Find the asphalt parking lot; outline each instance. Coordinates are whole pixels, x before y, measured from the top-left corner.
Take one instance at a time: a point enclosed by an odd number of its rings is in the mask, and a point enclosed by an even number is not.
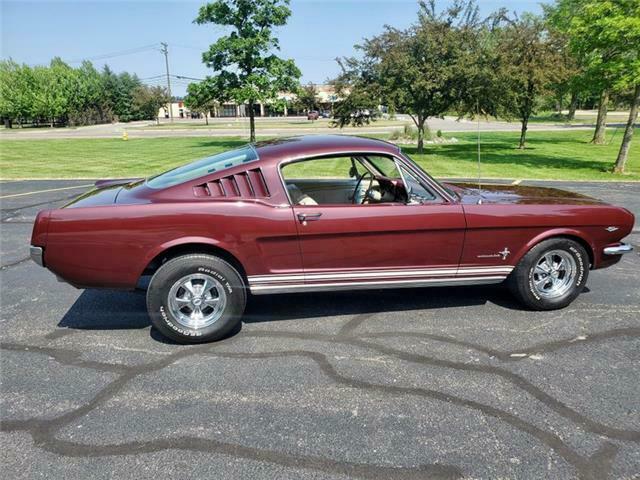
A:
[[[173,345],[149,327],[143,292],[80,291],[60,282],[27,258],[32,221],[38,210],[61,205],[84,190],[89,181],[25,181],[1,183],[0,354],[1,365],[0,456],[3,478],[110,478],[335,479],[528,478],[567,479],[640,478],[640,257],[636,251],[611,268],[590,273],[588,288],[570,308],[554,312],[524,312],[501,286],[394,290],[349,293],[288,295],[250,298],[245,324],[237,335],[218,343],[193,346]],[[555,184],[628,207],[640,218],[640,183],[608,184]],[[639,225],[628,241],[640,247]]]

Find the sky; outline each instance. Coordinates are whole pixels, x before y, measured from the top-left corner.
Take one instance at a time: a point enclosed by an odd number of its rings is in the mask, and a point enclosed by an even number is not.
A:
[[[57,55],[75,67],[84,59],[91,60],[97,68],[107,63],[116,72],[129,71],[150,84],[165,83],[158,76],[165,73],[164,57],[160,51],[160,42],[168,42],[170,73],[184,77],[201,78],[209,73],[201,61],[201,53],[225,31],[214,25],[199,26],[192,23],[203,1],[184,0],[180,1],[150,0],[59,1],[53,0],[25,1],[0,0],[1,31],[0,56],[31,65],[46,64]],[[280,56],[294,59],[303,73],[302,82],[323,83],[340,72],[334,58],[354,54],[354,45],[381,32],[385,23],[400,28],[409,26],[416,18],[418,8],[416,0],[291,0],[292,14],[287,24],[277,30],[281,48]],[[540,13],[540,0],[478,0],[482,15],[487,15],[501,7],[520,13],[527,11]],[[184,95],[189,80],[173,79],[172,93],[179,96]],[[437,0],[438,8],[446,7],[452,0]]]

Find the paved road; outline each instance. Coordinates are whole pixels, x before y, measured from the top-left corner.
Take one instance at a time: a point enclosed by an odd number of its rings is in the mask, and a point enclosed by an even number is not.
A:
[[[136,122],[89,126],[72,129],[65,128],[51,129],[24,129],[0,130],[0,139],[36,140],[40,139],[93,138],[120,138],[125,131],[130,138],[179,137],[194,137],[211,136],[215,137],[244,136],[248,135],[248,122],[244,119],[233,119],[217,118],[211,120],[212,128],[186,128],[182,127],[173,129],[167,124],[160,127],[149,126],[149,122]],[[257,135],[264,137],[287,136],[309,134],[352,134],[365,135],[389,133],[402,128],[401,126],[383,126],[375,123],[358,128],[339,129],[328,127],[326,121],[318,121],[315,128],[289,126],[285,128],[281,126],[268,127],[269,123],[283,122],[280,117],[259,119]],[[479,128],[476,122],[464,120],[458,121],[453,117],[445,117],[444,119],[432,118],[427,122],[432,132],[439,130],[450,133],[475,131]],[[533,123],[528,126],[530,131],[563,131],[579,129],[593,129],[594,125],[574,125]],[[520,131],[520,124],[516,122],[489,122],[481,121],[480,131]],[[609,127],[624,127],[623,123],[609,123]],[[410,118],[404,116],[399,119],[411,122]],[[178,125],[186,121],[177,121]]]
[[[587,291],[569,308],[556,312],[533,313],[522,310],[501,287],[456,288],[258,297],[251,299],[243,328],[237,335],[220,343],[185,347],[166,342],[149,326],[142,293],[75,290],[25,259],[31,223],[38,209],[59,205],[84,188],[15,196],[30,191],[82,185],[87,181],[69,182],[2,182],[1,344],[0,461],[4,478],[128,478],[317,479],[530,478],[567,479],[637,478],[640,471],[640,255],[628,255],[616,267],[591,273]],[[620,203],[640,215],[640,184],[565,184],[571,188]],[[637,233],[630,241],[640,244]]]

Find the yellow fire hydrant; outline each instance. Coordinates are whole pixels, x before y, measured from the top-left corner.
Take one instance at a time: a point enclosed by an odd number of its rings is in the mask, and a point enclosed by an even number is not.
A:
[[[122,139],[125,141],[129,140],[128,139],[128,134],[125,130],[122,135]]]

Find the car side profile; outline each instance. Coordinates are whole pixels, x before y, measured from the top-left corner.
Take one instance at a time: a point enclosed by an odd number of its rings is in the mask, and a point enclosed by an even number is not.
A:
[[[42,211],[35,220],[31,243],[32,258],[63,280],[79,288],[133,289],[148,277],[147,306],[152,322],[164,335],[181,342],[201,342],[224,338],[240,323],[248,295],[340,290],[506,283],[526,308],[541,310],[564,308],[584,289],[590,271],[614,265],[631,247],[620,242],[633,229],[634,217],[629,211],[586,196],[551,188],[505,185],[475,185],[436,182],[395,145],[380,140],[337,136],[305,136],[261,142],[208,157],[147,179],[102,180],[93,189],[62,208]]]

